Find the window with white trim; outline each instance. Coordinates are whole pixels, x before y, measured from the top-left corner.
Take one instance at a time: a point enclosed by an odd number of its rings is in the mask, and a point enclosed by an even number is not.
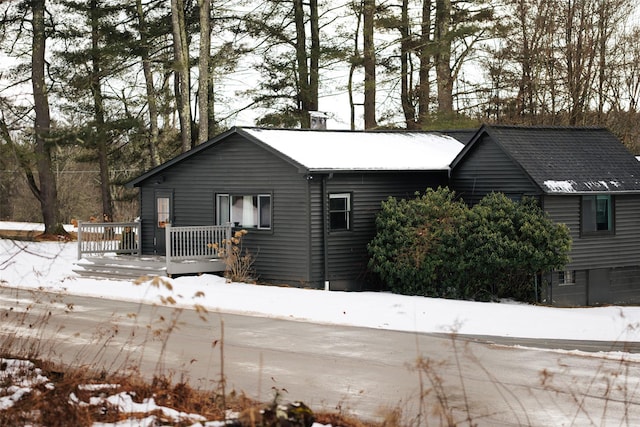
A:
[[[170,197],[156,197],[157,213],[157,228],[165,228],[167,224],[171,224],[170,215]]]
[[[236,226],[246,228],[271,229],[272,224],[271,203],[271,195],[267,194],[250,195],[218,194],[216,198],[217,202],[217,224],[222,225],[231,222]]]
[[[575,284],[575,272],[572,270],[567,270],[563,271],[558,271],[558,284],[561,285],[571,285]]]
[[[329,195],[329,209],[330,231],[351,230],[351,193],[333,193]]]

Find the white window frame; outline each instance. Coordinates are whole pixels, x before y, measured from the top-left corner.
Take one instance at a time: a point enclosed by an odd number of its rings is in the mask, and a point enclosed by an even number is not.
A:
[[[565,270],[563,271],[558,271],[558,285],[561,286],[565,286],[574,285],[575,283],[575,271],[573,270]]]
[[[272,198],[271,194],[263,193],[256,194],[224,193],[218,193],[216,196],[216,224],[221,225],[230,222],[236,226],[246,228],[253,228],[261,230],[270,230],[272,227]],[[264,207],[265,203],[268,205],[265,211]]]
[[[329,196],[329,230],[333,232],[346,231],[350,231],[352,228],[352,197],[351,193],[330,193]],[[346,224],[346,228],[333,228],[332,225],[331,216],[335,213],[343,213],[345,216]],[[331,199],[346,199],[346,205],[345,210],[331,210]]]

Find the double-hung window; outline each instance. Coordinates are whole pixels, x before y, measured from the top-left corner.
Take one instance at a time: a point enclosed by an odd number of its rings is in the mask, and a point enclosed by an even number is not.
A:
[[[610,195],[588,195],[582,196],[581,217],[581,230],[583,234],[612,234],[614,231],[614,205],[613,207],[614,198]]]
[[[351,193],[333,193],[329,195],[329,209],[330,231],[351,230]]]
[[[271,195],[267,194],[248,195],[224,194],[218,194],[216,198],[217,200],[217,223],[221,225],[230,222],[237,226],[245,228],[271,229],[272,225],[271,204]]]

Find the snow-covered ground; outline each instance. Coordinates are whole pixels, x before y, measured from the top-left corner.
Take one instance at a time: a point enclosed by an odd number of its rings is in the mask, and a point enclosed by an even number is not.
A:
[[[611,341],[640,341],[640,307],[555,308],[513,303],[483,303],[396,295],[388,293],[364,292],[343,292],[263,286],[238,283],[226,283],[224,278],[214,275],[191,276],[167,279],[173,289],[151,287],[147,284],[136,285],[124,280],[102,280],[82,278],[72,271],[77,253],[76,243],[45,242],[40,243],[5,240],[0,239],[0,283],[5,286],[42,289],[50,291],[139,302],[160,303],[161,297],[172,296],[180,306],[191,307],[198,304],[210,311],[219,311],[313,322],[416,332],[457,332],[462,334],[551,339],[565,339]],[[0,229],[38,229],[34,225],[2,222]]]
[[[456,332],[464,334],[549,339],[568,339],[614,341],[640,341],[640,307],[555,308],[513,303],[482,303],[396,295],[387,293],[361,292],[343,292],[264,286],[227,282],[214,274],[165,279],[171,286],[154,287],[148,283],[137,285],[125,280],[103,280],[82,278],[72,271],[76,260],[77,248],[75,243],[53,242],[29,242],[0,239],[0,285],[137,302],[160,304],[170,296],[181,306],[192,307],[197,304],[209,310],[272,317],[302,321],[417,332]],[[157,425],[157,411],[177,421],[191,421],[193,426],[223,427],[223,422],[206,421],[198,415],[179,413],[170,408],[157,406],[152,398],[140,404],[134,402],[128,393],[113,390],[113,394],[102,398],[117,406],[121,413],[146,413],[144,418],[131,418],[118,423],[97,423],[93,426],[108,427],[134,426],[143,427]],[[0,411],[6,409],[31,390],[34,384],[50,384],[30,362],[8,359],[0,359],[8,367],[16,366],[24,377],[12,374],[21,385],[0,389]],[[43,229],[38,224],[0,223],[0,229],[28,230],[37,231]],[[78,400],[74,394],[68,398],[79,405],[97,404]],[[316,423],[313,427],[329,427]]]

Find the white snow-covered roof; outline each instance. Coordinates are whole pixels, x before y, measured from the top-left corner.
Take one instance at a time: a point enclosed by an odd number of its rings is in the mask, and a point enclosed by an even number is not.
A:
[[[296,162],[311,170],[381,170],[385,171],[404,170],[447,170],[451,162],[462,149],[464,145],[454,138],[437,133],[402,131],[376,132],[324,131],[245,128],[245,132]]]

